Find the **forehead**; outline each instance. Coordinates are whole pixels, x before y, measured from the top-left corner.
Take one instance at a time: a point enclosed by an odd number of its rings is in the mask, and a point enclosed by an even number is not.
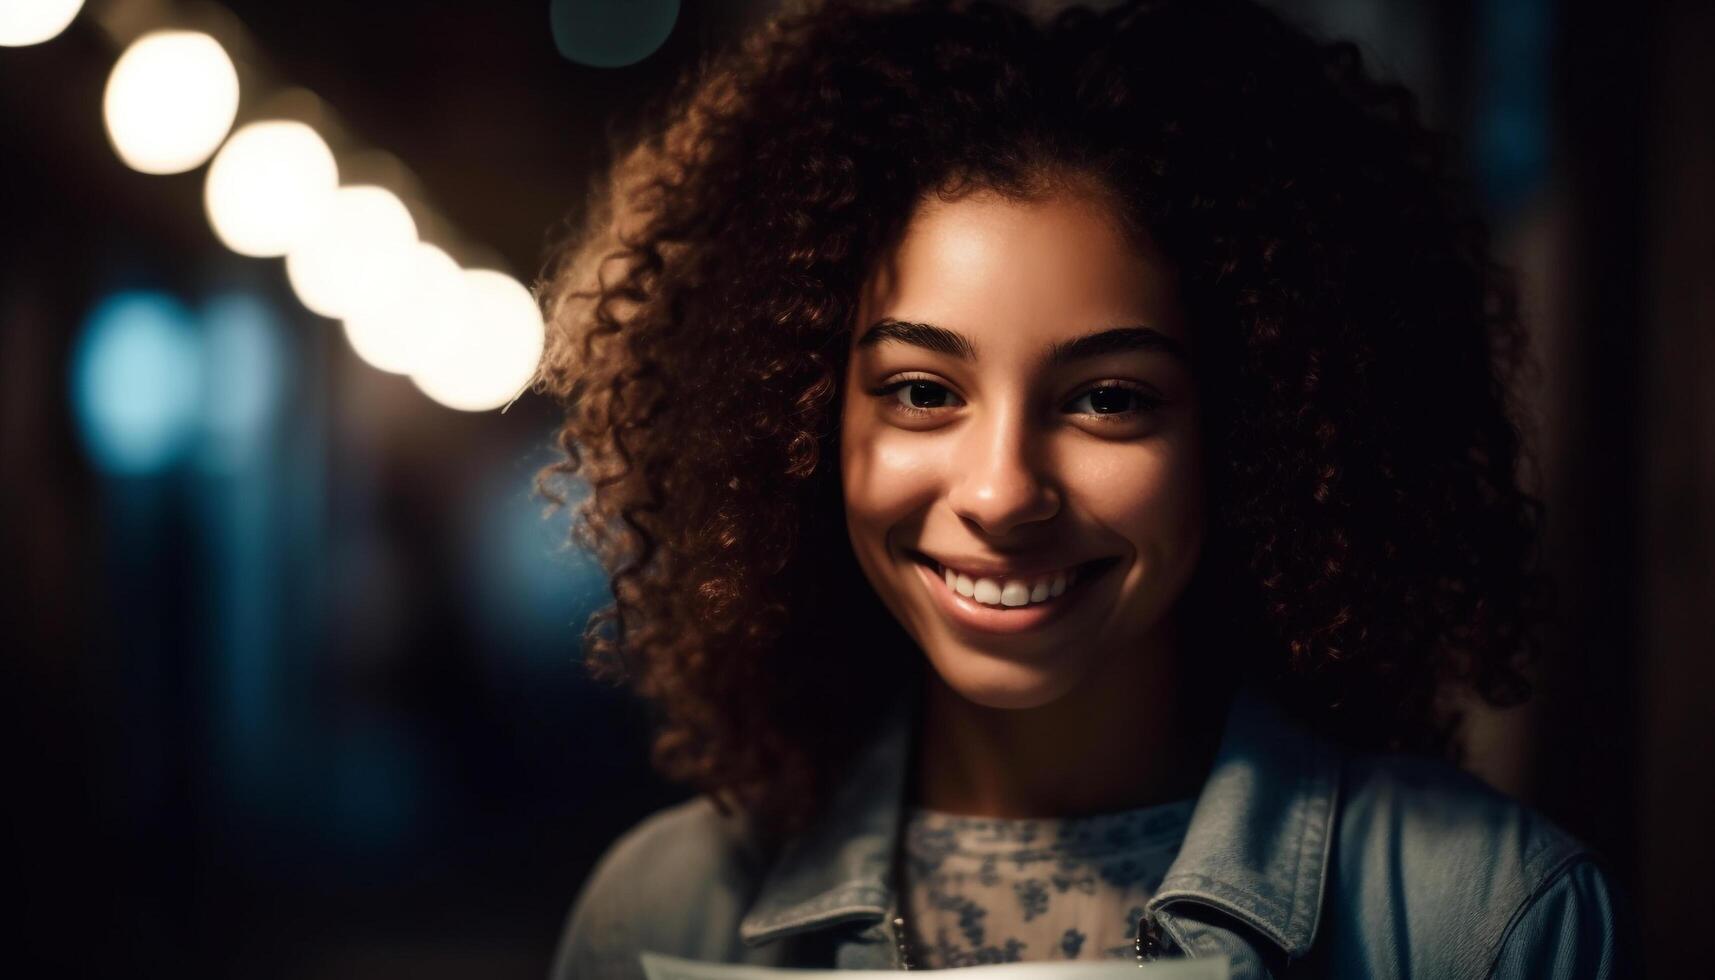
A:
[[[991,192],[976,192],[948,202],[931,197],[918,207],[898,244],[882,256],[866,285],[855,338],[879,318],[892,317],[938,324],[968,336],[978,350],[1030,346],[1121,324],[1144,324],[1183,340],[1184,327],[1171,268],[1158,252],[1130,236],[1105,201],[1090,195],[1064,191],[1029,200],[1016,200]]]

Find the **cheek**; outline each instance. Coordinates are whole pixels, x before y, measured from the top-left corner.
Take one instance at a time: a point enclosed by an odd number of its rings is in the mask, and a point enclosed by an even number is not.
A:
[[[1204,483],[1199,456],[1188,443],[1175,440],[1150,440],[1087,459],[1074,470],[1078,476],[1078,497],[1092,518],[1130,543],[1146,566],[1194,564],[1203,536]]]
[[[841,475],[848,520],[855,534],[885,533],[888,529],[923,512],[935,498],[940,486],[942,466],[929,441],[918,435],[856,419],[847,419],[842,427],[841,456]]]
[[[881,601],[902,624],[912,622],[908,603],[902,601],[897,567],[889,551],[890,540],[915,540],[939,488],[939,472],[917,443],[898,437],[906,434],[870,419],[842,416],[840,463],[848,535],[856,561]]]

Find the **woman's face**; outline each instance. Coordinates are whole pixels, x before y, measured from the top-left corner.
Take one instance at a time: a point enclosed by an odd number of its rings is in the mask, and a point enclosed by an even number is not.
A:
[[[919,207],[899,245],[879,263],[860,302],[842,407],[841,467],[848,531],[864,574],[949,687],[975,703],[998,708],[1030,708],[1056,701],[1075,689],[1126,677],[1129,660],[1163,654],[1173,608],[1196,568],[1204,535],[1200,432],[1187,325],[1167,263],[1130,243],[1098,199],[1068,192],[1027,203],[980,192],[949,203],[931,198]]]

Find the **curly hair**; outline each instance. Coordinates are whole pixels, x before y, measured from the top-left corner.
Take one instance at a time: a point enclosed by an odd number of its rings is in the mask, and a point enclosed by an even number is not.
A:
[[[792,9],[685,75],[591,193],[592,208],[540,290],[551,337],[539,386],[564,404],[563,459],[542,474],[543,492],[563,502],[562,482],[580,488],[573,538],[603,560],[615,601],[592,616],[583,635],[589,670],[633,689],[653,710],[655,767],[784,832],[799,827],[825,803],[832,777],[887,703],[922,670],[921,657],[862,577],[845,531],[836,439],[850,335],[862,282],[926,195],[982,189],[1027,199],[1067,176],[1097,180],[1128,227],[1144,230],[1174,262],[1197,339],[1209,467],[1210,539],[1183,608],[1201,643],[1219,644],[1308,724],[1359,748],[1456,754],[1454,687],[1499,705],[1521,702],[1553,598],[1536,543],[1543,505],[1520,486],[1521,435],[1508,392],[1527,361],[1513,278],[1498,264],[1444,139],[1424,128],[1408,90],[1373,79],[1353,44],[1320,42],[1245,0],[1167,0],[1063,11],[1047,22],[993,2],[830,2]]]

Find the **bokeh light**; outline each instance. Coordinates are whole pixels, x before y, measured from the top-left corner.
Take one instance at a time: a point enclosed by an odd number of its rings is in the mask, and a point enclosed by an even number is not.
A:
[[[338,183],[337,163],[325,142],[311,127],[296,121],[272,120],[247,124],[234,133],[212,160],[205,185],[205,206],[211,225],[222,242],[239,254],[260,257],[283,256],[307,237],[324,217],[332,203]]]
[[[397,282],[414,258],[417,230],[410,213],[395,194],[373,184],[339,188],[324,216],[301,242],[287,254],[286,265],[289,282],[301,302],[313,312],[335,319],[358,313],[367,303],[383,303],[389,290],[377,284]]]
[[[439,338],[456,329],[463,315],[465,282],[460,267],[444,251],[425,243],[418,243],[400,276],[389,282],[374,282],[369,301],[344,320],[345,335],[355,352],[367,363],[383,371],[407,375],[417,368],[427,338]]]
[[[504,273],[491,270],[466,270],[462,277],[464,282],[462,315],[447,328],[425,337],[422,358],[411,378],[422,391],[441,404],[461,411],[484,411],[505,405],[535,378],[544,344],[544,324],[536,301],[522,284]]]
[[[73,412],[91,460],[98,469],[117,475],[142,475],[164,470],[178,459],[194,431],[202,389],[202,361],[199,333],[190,312],[170,296],[154,292],[126,292],[109,297],[90,314],[72,352],[70,387]]]
[[[83,0],[3,0],[0,4],[0,46],[19,47],[37,44],[50,40],[64,31],[83,6]]]
[[[203,402],[201,412],[203,435],[200,463],[215,471],[232,470],[252,460],[268,443],[269,428],[276,419],[284,397],[286,356],[284,329],[273,307],[256,296],[236,293],[216,297],[203,308]]]
[[[109,78],[104,97],[104,116],[109,137],[121,159],[131,168],[151,175],[186,172],[207,160],[224,139],[235,118],[239,96],[238,76],[231,60],[219,42],[205,33],[185,31],[154,31],[138,39],[120,56]]]
[[[510,673],[527,670],[545,682],[566,678],[563,663],[566,634],[585,621],[590,613],[613,599],[607,577],[596,557],[571,541],[569,511],[558,509],[552,519],[545,519],[541,498],[535,492],[534,476],[543,467],[560,459],[558,448],[547,446],[526,454],[508,454],[506,464],[486,466],[483,478],[473,481],[463,496],[461,525],[468,561],[460,569],[485,641],[477,647],[492,658],[491,668]],[[589,495],[587,481],[569,477],[556,488],[568,495],[573,506]]]
[[[623,67],[641,61],[659,48],[670,34],[679,13],[679,0],[552,0],[550,7],[550,25],[555,45],[560,54],[568,60],[591,67],[610,68]]]

